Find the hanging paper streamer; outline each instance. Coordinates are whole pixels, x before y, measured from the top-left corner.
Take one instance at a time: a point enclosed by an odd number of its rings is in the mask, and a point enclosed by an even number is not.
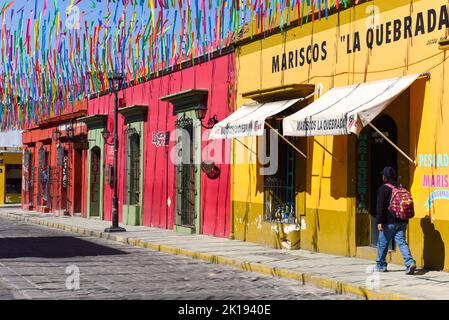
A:
[[[316,18],[328,17],[329,11],[333,9],[341,10],[360,1],[346,0],[150,0],[28,0],[0,0],[0,18],[2,23],[0,37],[0,130],[20,129],[47,118],[71,111],[91,94],[108,90],[108,74],[123,73],[127,82],[138,83],[168,70],[179,67],[182,62],[191,61],[200,56],[211,57],[212,52],[219,52],[242,38],[270,31],[279,25],[282,29],[291,24],[292,17],[297,17],[300,25]]]

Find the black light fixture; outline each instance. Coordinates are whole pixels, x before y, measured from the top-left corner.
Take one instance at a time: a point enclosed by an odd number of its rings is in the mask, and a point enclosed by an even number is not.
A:
[[[111,145],[113,144],[108,142],[108,141],[111,136],[111,132],[106,129],[104,129],[101,133],[106,144]]]
[[[118,156],[118,106],[119,102],[118,97],[118,93],[122,88],[124,80],[123,75],[119,74],[114,74],[116,75],[109,76],[108,79],[110,85],[110,89],[114,94],[114,144],[114,153],[113,178],[113,191],[112,226],[105,229],[106,233],[124,232],[127,231],[123,228],[119,227],[118,208],[118,183],[117,178]],[[106,132],[106,130],[102,132],[104,138],[109,136]]]
[[[66,134],[68,139],[71,140],[73,139],[75,134],[74,131],[73,125],[71,125],[67,127],[66,130]]]
[[[207,112],[207,108],[202,104],[201,105],[200,104],[196,110],[195,108],[195,112],[197,117],[200,121],[203,121],[205,117]]]
[[[61,136],[61,131],[56,128],[56,129],[53,130],[52,135],[52,139],[55,141],[59,140]]]
[[[110,90],[114,93],[116,93],[121,90],[123,85],[124,79],[123,75],[119,74],[114,74],[116,75],[109,76],[108,79],[110,87]]]
[[[206,129],[211,129],[219,122],[216,115],[215,115],[209,119],[207,125],[205,125],[204,126],[203,121],[207,113],[207,109],[204,105],[200,105],[199,108],[195,109],[195,112],[197,117],[200,121],[202,127]]]

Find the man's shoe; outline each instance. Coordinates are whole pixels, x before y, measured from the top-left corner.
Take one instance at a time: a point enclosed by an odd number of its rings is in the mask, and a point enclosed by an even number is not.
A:
[[[387,272],[387,267],[383,267],[375,266],[373,269],[374,272]]]
[[[413,264],[408,267],[407,266],[406,273],[408,275],[413,275],[416,269],[416,265],[414,262]]]

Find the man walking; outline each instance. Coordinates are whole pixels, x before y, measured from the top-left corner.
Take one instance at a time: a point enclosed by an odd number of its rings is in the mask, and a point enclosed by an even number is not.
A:
[[[386,255],[387,255],[390,241],[394,238],[403,258],[406,269],[406,274],[413,275],[416,268],[416,262],[412,256],[408,245],[405,239],[405,232],[408,224],[408,220],[399,219],[394,212],[389,209],[391,200],[393,193],[393,187],[400,188],[400,184],[396,181],[396,171],[391,167],[385,167],[382,172],[383,180],[384,184],[379,189],[377,195],[377,199],[376,222],[379,233],[377,249],[376,271],[383,272],[387,271]]]

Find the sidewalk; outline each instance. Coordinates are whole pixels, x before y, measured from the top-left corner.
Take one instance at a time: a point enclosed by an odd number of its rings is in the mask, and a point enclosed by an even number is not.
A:
[[[240,269],[299,280],[300,282],[326,288],[340,293],[353,294],[369,299],[449,299],[449,273],[418,270],[415,276],[404,275],[405,267],[396,265],[389,265],[389,273],[371,273],[366,270],[373,265],[373,261],[311,252],[300,250],[285,250],[273,249],[257,244],[202,235],[188,235],[167,230],[145,227],[126,226],[127,232],[118,234],[107,234],[103,232],[106,227],[110,226],[110,222],[73,217],[64,217],[20,210],[20,208],[0,208],[0,217],[19,220],[25,222],[63,230],[74,233],[98,237],[153,249],[172,254],[182,255],[215,263],[232,266]]]

